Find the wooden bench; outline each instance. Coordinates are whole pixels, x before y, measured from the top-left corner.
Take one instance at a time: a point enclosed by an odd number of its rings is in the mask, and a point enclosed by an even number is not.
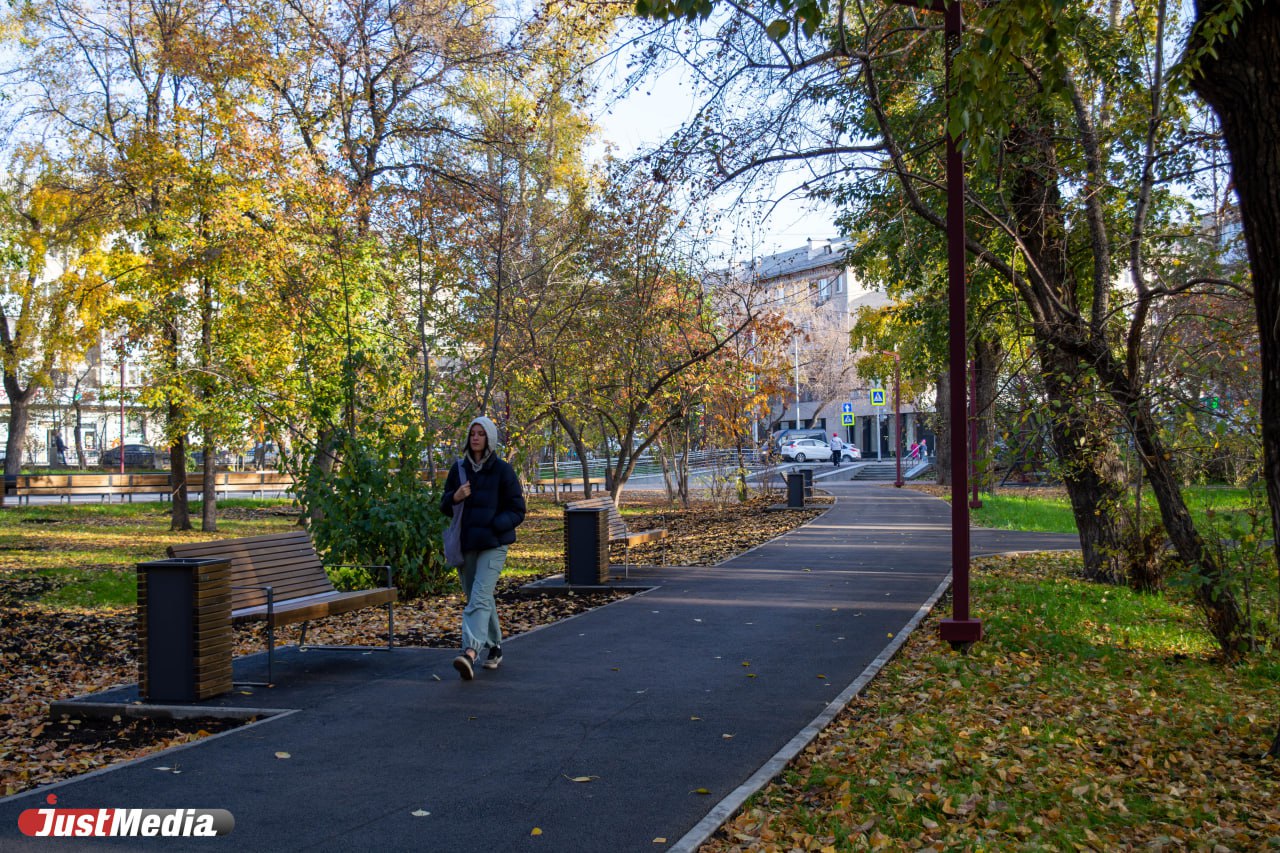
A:
[[[297,647],[304,648],[307,626],[310,620],[385,604],[388,617],[387,651],[392,648],[394,635],[393,604],[397,596],[392,580],[391,566],[363,566],[386,570],[387,586],[373,589],[341,592],[334,588],[306,531],[252,537],[170,545],[167,550],[171,558],[227,557],[231,560],[232,624],[265,621],[267,626],[268,684],[272,678],[274,627],[301,622],[303,627]],[[315,646],[321,648],[368,650],[357,646]]]
[[[631,532],[611,497],[599,497],[565,503],[565,510],[605,509],[607,513],[607,521],[609,532],[609,543],[622,542],[624,547],[624,577],[629,573],[629,549],[632,545],[664,540],[670,535],[666,528],[660,528]],[[665,545],[663,551],[663,565],[667,564]]]
[[[220,494],[225,495],[231,492],[248,492],[252,495],[262,494],[268,491],[289,491],[295,483],[292,474],[280,472],[265,472],[215,472],[214,477],[215,495]],[[201,494],[203,490],[203,473],[199,471],[188,472],[187,479],[189,497]]]
[[[134,494],[157,494],[163,499],[173,496],[169,473],[29,475],[19,475],[14,479],[11,493],[17,496],[20,503],[30,503],[30,496],[55,496],[69,500],[74,495],[98,495],[103,501],[114,495],[127,496],[131,502]],[[215,492],[224,495],[233,492],[248,492],[255,495],[271,491],[289,491],[295,482],[291,474],[279,472],[218,472],[214,474]],[[187,473],[188,496],[197,496],[202,492],[203,476],[199,471]]]
[[[540,492],[548,488],[553,489],[564,490],[566,487],[571,490],[575,488],[582,488],[583,480],[581,476],[575,477],[565,476],[557,478],[542,477],[534,480],[530,483]],[[606,478],[600,477],[589,477],[588,482],[593,486],[603,486]]]
[[[69,500],[74,495],[97,495],[104,501],[112,495],[128,496],[131,502],[133,494],[165,494],[168,490],[169,475],[164,473],[150,474],[117,474],[19,475],[15,478],[12,491],[18,498],[20,503],[30,503],[30,496],[55,496]]]

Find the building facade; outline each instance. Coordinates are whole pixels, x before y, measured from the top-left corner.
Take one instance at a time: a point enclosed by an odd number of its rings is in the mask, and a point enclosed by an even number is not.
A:
[[[884,294],[861,283],[845,261],[846,240],[809,240],[799,248],[759,258],[735,272],[738,276],[749,277],[766,304],[779,312],[798,329],[788,354],[795,370],[791,392],[772,403],[767,426],[768,434],[793,428],[820,429],[860,448],[864,458],[892,458],[897,451],[897,437],[900,429],[904,453],[916,440],[925,440],[932,449],[937,443],[914,404],[902,400],[900,407],[900,424],[895,424],[892,377],[859,377],[854,366],[857,355],[850,347],[850,333],[859,309],[883,307],[890,302]]]
[[[142,358],[109,343],[101,343],[88,351],[83,362],[71,370],[55,374],[51,387],[40,391],[29,407],[29,417],[22,454],[23,467],[95,467],[101,452],[122,442],[148,444],[155,433],[148,411],[137,403],[146,376]],[[5,453],[10,425],[10,408],[7,393],[0,386],[0,454]]]

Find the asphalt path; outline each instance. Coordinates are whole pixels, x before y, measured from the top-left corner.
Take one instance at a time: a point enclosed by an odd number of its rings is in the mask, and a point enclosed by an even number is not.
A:
[[[827,477],[818,482],[838,499],[833,509],[803,527],[714,568],[633,566],[630,578],[651,580],[652,590],[507,641],[503,668],[462,683],[451,667],[452,652],[423,648],[364,654],[287,650],[277,657],[277,686],[228,694],[217,705],[288,710],[269,719],[126,765],[0,801],[0,849],[50,849],[48,839],[24,839],[16,829],[20,812],[42,806],[49,792],[66,808],[120,807],[228,809],[236,828],[226,838],[63,840],[58,849],[268,850],[613,851],[693,849],[748,795],[780,770],[887,660],[945,588],[950,568],[949,507],[925,494]],[[973,530],[974,553],[1078,546],[1074,537]],[[238,678],[261,671],[261,655],[236,660]],[[115,697],[128,700],[137,688],[125,687]]]

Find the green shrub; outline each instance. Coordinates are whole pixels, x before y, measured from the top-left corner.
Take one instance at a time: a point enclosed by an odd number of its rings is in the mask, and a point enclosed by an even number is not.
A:
[[[411,426],[398,436],[340,436],[336,445],[334,469],[327,473],[311,469],[303,480],[300,499],[311,519],[311,530],[317,549],[329,564],[391,564],[395,583],[404,599],[444,590],[453,582],[454,572],[443,561],[441,538],[447,520],[438,509],[440,489],[418,479],[418,460],[425,446],[417,426]],[[385,574],[378,570],[336,568],[329,570],[336,588],[349,589],[385,583]]]

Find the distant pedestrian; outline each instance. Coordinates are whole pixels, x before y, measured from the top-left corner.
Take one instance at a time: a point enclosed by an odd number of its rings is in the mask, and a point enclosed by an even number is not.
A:
[[[502,661],[502,634],[496,608],[495,589],[510,546],[516,541],[516,529],[523,521],[527,512],[522,487],[512,465],[496,456],[498,441],[497,427],[491,419],[481,416],[469,423],[465,456],[449,469],[440,505],[443,513],[451,517],[456,512],[463,512],[461,539],[464,563],[458,570],[466,601],[462,622],[462,651],[452,662],[464,681],[472,680],[479,655],[487,650],[484,669],[497,669]]]
[[[59,467],[65,467],[66,463],[65,455],[66,449],[66,445],[61,435],[55,432],[54,443],[56,454],[56,461]]]
[[[838,468],[841,463],[841,459],[844,445],[837,433],[833,432],[830,444],[832,452],[832,461],[834,466]]]
[[[911,446],[910,445],[909,458],[913,461],[919,460],[920,449],[919,440],[913,440]]]

